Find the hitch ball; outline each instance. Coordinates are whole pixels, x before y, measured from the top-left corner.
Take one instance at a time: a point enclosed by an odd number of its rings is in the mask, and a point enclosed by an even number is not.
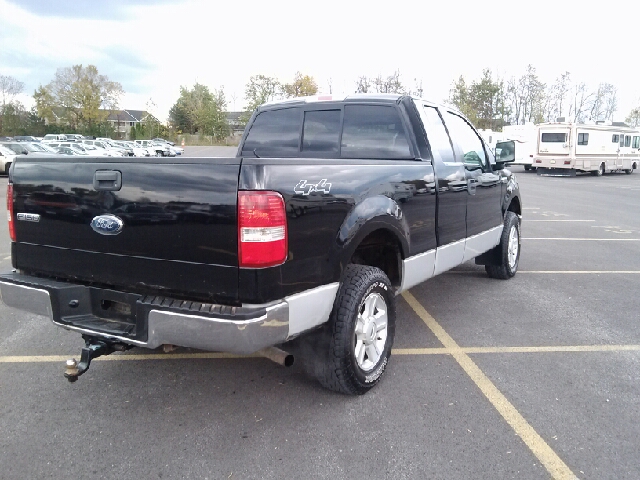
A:
[[[64,375],[70,382],[75,382],[78,378],[79,372],[77,367],[77,363],[75,359],[70,359],[66,361],[66,367]]]

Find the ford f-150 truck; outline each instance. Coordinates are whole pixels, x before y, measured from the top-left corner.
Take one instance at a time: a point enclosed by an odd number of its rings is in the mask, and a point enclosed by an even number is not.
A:
[[[277,357],[282,344],[303,345],[310,371],[325,387],[348,394],[362,394],[378,383],[390,357],[396,324],[395,295],[473,258],[493,278],[508,279],[517,272],[520,250],[521,203],[517,179],[504,165],[515,158],[513,141],[497,144],[494,156],[472,125],[456,110],[400,94],[308,97],[266,104],[256,110],[246,128],[235,158],[19,158],[11,168],[7,195],[13,271],[0,275],[0,292],[6,305],[51,318],[56,325],[83,335],[85,342],[80,361],[69,360],[65,375],[72,382],[88,369],[91,358],[130,348],[186,347],[243,354],[258,352]]]

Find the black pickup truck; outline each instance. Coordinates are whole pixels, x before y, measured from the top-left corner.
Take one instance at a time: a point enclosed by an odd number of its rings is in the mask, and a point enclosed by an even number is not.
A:
[[[56,325],[81,334],[85,341],[80,362],[69,360],[65,376],[72,381],[86,371],[92,358],[133,347],[157,348],[177,346],[245,354],[257,352],[277,358],[282,344],[303,345],[310,371],[325,387],[348,394],[362,394],[378,383],[389,359],[395,331],[395,295],[472,258],[493,278],[508,279],[517,272],[520,249],[521,203],[517,179],[504,165],[515,158],[513,142],[501,143],[494,154],[460,112],[413,97],[397,95],[354,95],[303,98],[266,104],[256,110],[245,131],[235,158],[19,158],[11,168],[7,197],[13,271],[0,275],[0,293],[6,305],[51,318]]]

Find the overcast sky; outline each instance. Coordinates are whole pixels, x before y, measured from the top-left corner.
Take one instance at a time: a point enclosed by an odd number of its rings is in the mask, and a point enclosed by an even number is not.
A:
[[[24,103],[31,107],[33,90],[52,81],[57,68],[80,64],[93,64],[110,79],[121,83],[126,93],[120,103],[121,108],[145,110],[153,102],[151,111],[163,121],[178,97],[180,86],[192,86],[196,81],[215,89],[224,87],[231,111],[244,107],[244,87],[251,75],[263,74],[290,82],[297,71],[313,76],[323,92],[328,92],[330,80],[335,91],[353,92],[358,76],[387,76],[399,69],[403,83],[412,88],[415,79],[422,80],[425,99],[444,101],[453,81],[463,74],[469,81],[480,76],[484,67],[505,79],[523,74],[528,63],[535,66],[542,81],[550,84],[562,73],[569,70],[573,81],[584,81],[594,90],[601,81],[611,83],[618,88],[618,111],[613,120],[623,120],[640,101],[640,60],[637,51],[640,26],[640,2],[636,0],[617,3],[554,0],[527,2],[488,0],[471,2],[452,0],[426,1],[358,2],[327,0],[311,3],[299,1],[109,0],[0,0],[2,23],[0,30],[0,75],[10,75],[25,83]]]

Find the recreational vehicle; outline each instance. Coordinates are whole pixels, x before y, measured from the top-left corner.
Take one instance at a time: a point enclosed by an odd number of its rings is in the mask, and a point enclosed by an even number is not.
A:
[[[590,172],[594,175],[599,176],[606,172],[623,171],[629,175],[640,165],[640,131],[620,123],[608,125],[601,124],[591,125],[563,123],[547,123],[539,125],[538,131],[537,149],[533,159],[533,166],[537,168],[537,174],[566,175],[575,176],[576,172]]]
[[[523,125],[509,125],[503,127],[503,136],[505,141],[512,140],[516,142],[515,160],[511,165],[523,165],[526,171],[531,170],[533,162],[533,158],[536,151],[538,136],[538,126],[531,122]]]

